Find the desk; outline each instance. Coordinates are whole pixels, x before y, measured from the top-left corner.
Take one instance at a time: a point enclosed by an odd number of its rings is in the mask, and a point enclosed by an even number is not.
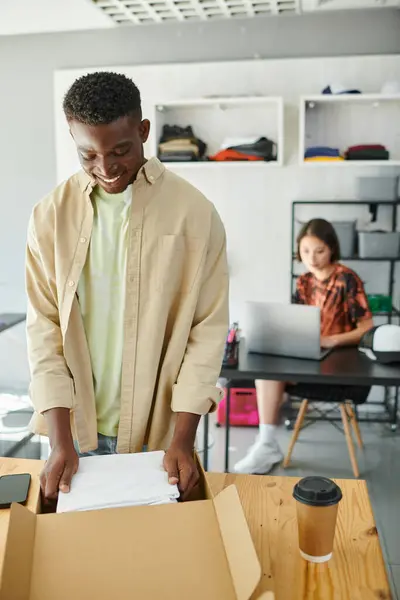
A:
[[[215,494],[232,483],[237,486],[254,544],[262,567],[262,579],[254,597],[268,590],[275,591],[275,600],[387,600],[391,598],[384,562],[365,482],[358,480],[337,480],[343,492],[343,499],[340,505],[337,532],[333,559],[326,565],[311,565],[301,559],[298,551],[297,528],[295,516],[295,503],[291,495],[296,478],[229,475],[208,473],[207,477]],[[31,472],[32,480],[27,506],[35,513],[39,507],[39,486],[38,475],[43,465],[42,461],[2,458],[0,462],[0,474]],[[4,546],[8,526],[9,510],[1,510],[0,515],[0,570],[3,562]]]
[[[27,315],[20,313],[0,313],[0,333],[1,333],[25,321]]]
[[[221,376],[230,380],[239,379],[264,379],[284,381],[293,381],[297,383],[322,383],[327,384],[400,386],[400,365],[385,365],[372,361],[355,348],[346,348],[333,350],[323,361],[281,357],[248,353],[245,344],[240,344],[239,357],[239,366],[235,369],[222,369]]]
[[[235,380],[256,379],[275,380],[302,383],[315,383],[372,386],[377,385],[387,387],[400,385],[400,365],[385,366],[370,360],[355,348],[338,349],[334,351],[321,361],[298,359],[247,353],[245,343],[241,342],[239,353],[239,366],[235,369],[222,369],[221,376],[231,382]],[[228,386],[227,403],[225,457],[225,471],[229,473],[229,436],[230,430],[229,423],[230,395]],[[208,421],[206,417],[204,440],[208,439]],[[208,459],[205,444],[204,460],[206,467]],[[397,396],[396,398],[395,412],[397,412]]]

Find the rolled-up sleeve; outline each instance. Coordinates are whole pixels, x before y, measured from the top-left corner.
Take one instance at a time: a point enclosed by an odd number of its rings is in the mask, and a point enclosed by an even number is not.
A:
[[[220,372],[225,344],[229,323],[229,281],[226,250],[226,237],[224,227],[218,214],[214,208],[212,217],[207,255],[202,284],[184,359],[182,363],[177,381],[173,389],[172,402],[172,411],[177,412],[188,412],[201,415],[213,411],[222,397],[222,392],[216,385]]]
[[[31,399],[37,412],[42,413],[53,408],[64,408],[73,409],[74,390],[73,380],[64,358],[62,338],[57,301],[57,292],[51,282],[51,275],[46,267],[37,241],[33,217],[29,223],[26,257],[26,286],[28,303],[27,308],[27,333],[28,355],[31,376],[30,393]]]

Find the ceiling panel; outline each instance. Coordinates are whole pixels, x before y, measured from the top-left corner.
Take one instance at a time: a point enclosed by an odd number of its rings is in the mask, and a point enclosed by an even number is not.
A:
[[[227,18],[253,17],[261,15],[300,14],[300,0],[91,0],[96,6],[118,25],[131,24],[161,23],[171,21],[180,21],[209,20]]]
[[[171,21],[186,21],[244,17],[256,17],[260,15],[298,15],[314,11],[333,10],[378,8],[400,6],[400,0],[91,0],[93,4],[117,25],[160,23]]]
[[[22,34],[96,29],[127,25],[138,25],[156,23],[204,21],[249,17],[295,15],[333,10],[400,7],[400,0],[0,0],[0,35]]]

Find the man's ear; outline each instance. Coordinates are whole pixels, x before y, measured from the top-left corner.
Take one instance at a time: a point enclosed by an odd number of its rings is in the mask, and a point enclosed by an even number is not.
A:
[[[149,120],[145,119],[140,123],[139,130],[140,137],[143,144],[147,142],[150,132],[151,125]]]

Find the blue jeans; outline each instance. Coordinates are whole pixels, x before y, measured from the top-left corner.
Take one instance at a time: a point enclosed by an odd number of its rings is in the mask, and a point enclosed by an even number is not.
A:
[[[86,453],[80,453],[76,443],[75,446],[78,453],[81,458],[91,456],[103,455],[116,454],[117,452],[117,437],[112,437],[103,435],[99,433],[98,436],[98,447],[96,450],[90,451]]]
[[[104,455],[115,454],[117,453],[117,437],[106,436],[102,434],[98,433],[98,449],[84,453],[80,453],[78,445],[75,441],[75,448],[78,453],[80,458],[92,456]],[[147,452],[147,446],[143,446],[142,452]]]

